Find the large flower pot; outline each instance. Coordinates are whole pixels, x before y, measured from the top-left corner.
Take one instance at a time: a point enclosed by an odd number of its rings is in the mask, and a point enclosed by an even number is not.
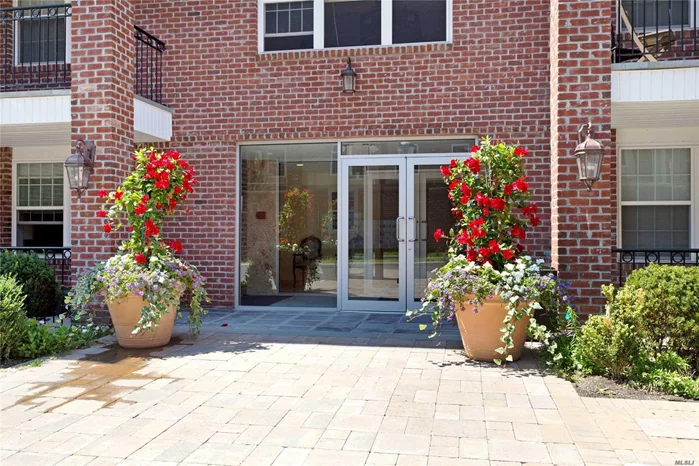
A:
[[[527,327],[529,323],[529,316],[525,316],[514,323],[515,327],[513,338],[514,347],[509,349],[504,355],[494,351],[504,345],[500,339],[503,333],[499,330],[503,327],[507,311],[503,302],[499,297],[492,299],[486,299],[478,309],[478,313],[473,313],[472,306],[467,303],[476,297],[467,295],[465,300],[456,311],[456,317],[460,334],[466,355],[473,360],[492,362],[495,358],[504,360],[506,356],[511,355],[513,361],[520,359],[523,349],[527,334]]]
[[[169,313],[162,316],[160,321],[155,327],[155,331],[146,330],[136,334],[132,333],[141,316],[141,311],[148,303],[142,298],[134,294],[130,294],[125,297],[117,301],[107,302],[108,307],[119,345],[125,348],[147,348],[160,347],[165,345],[170,341],[177,312],[176,308],[169,309]]]

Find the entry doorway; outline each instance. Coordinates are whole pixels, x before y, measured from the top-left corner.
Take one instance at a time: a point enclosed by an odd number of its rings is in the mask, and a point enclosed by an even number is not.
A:
[[[445,241],[437,243],[433,238],[433,232],[438,228],[448,231],[453,222],[447,188],[440,171],[440,166],[450,163],[450,156],[426,157],[397,155],[377,157],[346,157],[341,160],[339,248],[340,256],[339,305],[342,310],[361,310],[402,312],[419,307],[426,286],[434,270],[447,263],[447,245]]]

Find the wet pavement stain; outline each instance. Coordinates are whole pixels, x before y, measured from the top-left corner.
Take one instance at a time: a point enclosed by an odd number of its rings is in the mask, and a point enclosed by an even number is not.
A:
[[[39,382],[30,394],[19,399],[16,404],[41,409],[45,412],[51,412],[75,400],[86,400],[102,402],[101,408],[106,408],[118,401],[125,404],[135,404],[121,398],[149,383],[166,376],[152,372],[144,374],[138,372],[146,367],[150,360],[161,359],[163,355],[168,353],[167,349],[177,346],[191,345],[179,337],[173,337],[167,346],[148,349],[130,349],[121,347],[116,343],[104,347],[104,351],[90,353],[75,361],[66,369],[60,373],[61,379],[54,382]],[[120,378],[122,383],[114,384]],[[167,377],[174,380],[177,378]]]

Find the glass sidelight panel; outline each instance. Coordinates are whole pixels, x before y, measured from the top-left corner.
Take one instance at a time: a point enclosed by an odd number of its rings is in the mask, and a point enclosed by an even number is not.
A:
[[[414,196],[413,214],[416,221],[407,223],[409,228],[414,227],[416,231],[414,237],[414,276],[413,297],[414,301],[420,301],[424,296],[424,292],[429,280],[434,277],[436,270],[447,263],[448,242],[444,240],[436,242],[433,236],[434,231],[439,228],[446,232],[454,226],[454,218],[451,212],[451,206],[448,196],[448,189],[443,180],[439,165],[416,165],[413,170]]]
[[[401,300],[401,248],[405,243],[405,223],[400,211],[401,188],[400,181],[400,165],[377,165],[375,166],[349,166],[347,175],[348,179],[347,192],[348,288],[348,301],[392,301],[397,302]]]
[[[240,304],[246,306],[309,307],[335,308],[337,304],[337,232],[338,224],[337,161],[337,144],[244,145],[240,150],[241,158],[240,271]]]

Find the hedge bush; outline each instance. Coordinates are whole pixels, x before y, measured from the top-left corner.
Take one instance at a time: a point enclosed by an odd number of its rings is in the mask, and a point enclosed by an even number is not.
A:
[[[56,279],[53,271],[46,263],[44,259],[33,253],[27,253],[17,254],[6,251],[0,255],[0,275],[13,275],[22,286],[24,293],[29,297],[25,304],[26,315],[30,317],[41,318],[55,315],[59,305],[63,298],[60,286]]]
[[[667,266],[652,264],[630,274],[624,286],[619,293],[634,293],[641,289],[645,295],[645,301],[643,309],[643,318],[654,352],[659,353],[666,350],[673,351],[679,355],[688,359],[690,364],[695,370],[699,370],[699,267]]]
[[[10,355],[17,352],[17,347],[24,339],[27,331],[26,324],[27,319],[24,308],[26,297],[16,279],[9,275],[0,275],[0,360],[9,359]]]

